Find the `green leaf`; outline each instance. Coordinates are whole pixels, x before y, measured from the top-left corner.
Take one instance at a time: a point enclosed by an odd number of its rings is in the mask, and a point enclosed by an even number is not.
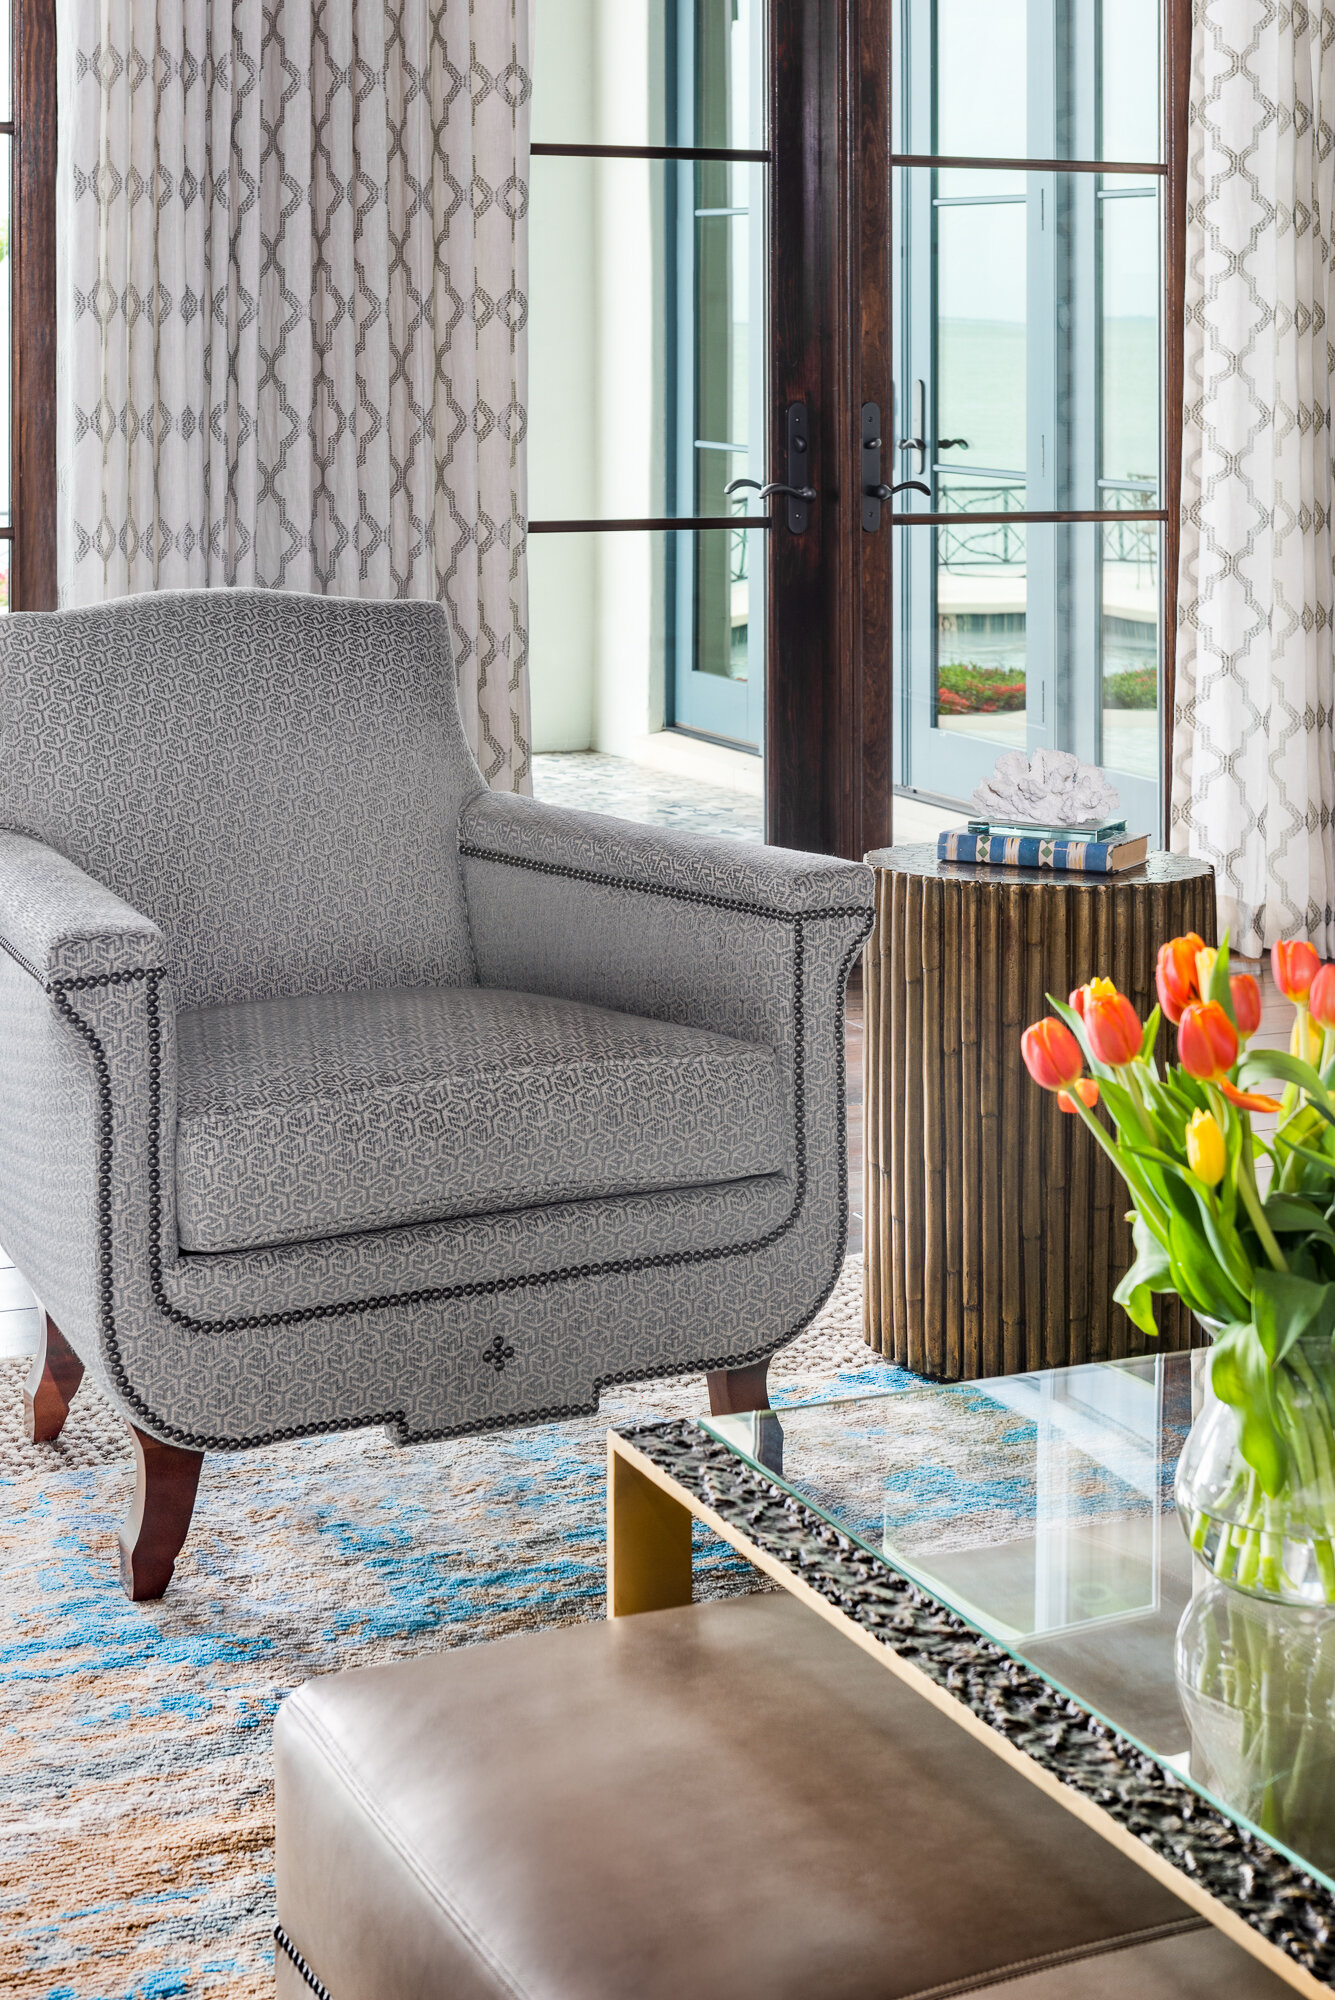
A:
[[[1263,1203],[1263,1211],[1274,1233],[1303,1233],[1316,1237],[1335,1249],[1335,1231],[1328,1224],[1320,1208],[1312,1202],[1293,1194],[1274,1194]]]
[[[1169,1249],[1175,1277],[1175,1287],[1193,1311],[1215,1319],[1228,1317],[1228,1307],[1219,1289],[1220,1266],[1206,1248],[1199,1232],[1199,1219],[1193,1201],[1191,1215],[1187,1217],[1174,1210],[1168,1215]]]
[[[1141,1059],[1148,1063],[1152,1061],[1153,1053],[1161,1021],[1161,1009],[1157,1004],[1146,1023],[1140,1051]]]
[[[1238,1078],[1241,1088],[1248,1089],[1265,1081],[1283,1081],[1306,1092],[1314,1105],[1331,1121],[1335,1123],[1335,1101],[1312,1066],[1283,1051],[1257,1049],[1246,1054],[1238,1066]]]
[[[1174,1289],[1169,1256],[1156,1240],[1142,1218],[1137,1213],[1133,1226],[1133,1238],[1137,1252],[1135,1261],[1114,1291],[1114,1300],[1124,1307],[1134,1324],[1147,1335],[1157,1336],[1159,1330],[1153,1316],[1151,1294],[1169,1292]]]
[[[1101,1098],[1117,1125],[1119,1138],[1143,1144],[1147,1136],[1145,1119],[1130,1091],[1123,1085],[1109,1076],[1101,1084]]]
[[[1272,1496],[1282,1489],[1288,1469],[1288,1451],[1277,1424],[1272,1370],[1255,1328],[1250,1324],[1232,1323],[1217,1337],[1210,1370],[1216,1395],[1240,1412],[1239,1443],[1243,1458],[1255,1469],[1263,1489]]]
[[[1260,1266],[1254,1273],[1252,1296],[1253,1319],[1258,1340],[1271,1366],[1280,1362],[1326,1307],[1329,1295],[1328,1286],[1289,1272],[1278,1272]]]
[[[1203,997],[1210,1001],[1217,1001],[1224,1009],[1231,1023],[1236,1027],[1230,982],[1228,933],[1226,932],[1219,948],[1206,993]]]

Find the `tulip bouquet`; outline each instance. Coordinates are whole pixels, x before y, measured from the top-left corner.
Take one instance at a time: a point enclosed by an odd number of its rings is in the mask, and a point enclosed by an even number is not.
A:
[[[1023,1034],[1023,1058],[1036,1083],[1055,1093],[1062,1110],[1081,1117],[1125,1181],[1131,1197],[1135,1260],[1114,1295],[1138,1327],[1154,1334],[1153,1294],[1175,1292],[1215,1335],[1210,1375],[1217,1397],[1207,1430],[1194,1431],[1179,1468],[1178,1497],[1193,1545],[1221,1578],[1264,1595],[1335,1605],[1335,1036],[1335,970],[1303,942],[1276,945],[1271,956],[1276,983],[1296,1007],[1290,1051],[1248,1050],[1261,1018],[1261,992],[1250,974],[1230,972],[1227,938],[1218,953],[1190,934],[1163,945],[1155,969],[1159,1006],[1143,1026],[1129,1000],[1106,979],[1093,979]],[[1177,1060],[1161,1074],[1153,1053],[1162,1015],[1177,1028]],[[1264,1137],[1252,1128],[1253,1112],[1273,1113],[1277,1121]]]

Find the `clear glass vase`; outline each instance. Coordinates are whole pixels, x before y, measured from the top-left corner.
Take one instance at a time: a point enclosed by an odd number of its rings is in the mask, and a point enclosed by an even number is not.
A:
[[[1240,1412],[1216,1397],[1206,1378],[1206,1404],[1194,1423],[1178,1465],[1175,1484],[1176,1505],[1195,1554],[1223,1584],[1273,1602],[1318,1607],[1335,1606],[1335,1353],[1329,1338],[1299,1343],[1272,1373],[1275,1419],[1288,1451],[1288,1475],[1280,1492],[1268,1496],[1240,1450]]]
[[[1192,1732],[1191,1774],[1263,1831],[1326,1871],[1335,1866],[1335,1817],[1329,1806],[1335,1786],[1335,1617],[1326,1612],[1259,1603],[1218,1584],[1207,1585],[1187,1608],[1176,1636],[1175,1666],[1180,1698]]]

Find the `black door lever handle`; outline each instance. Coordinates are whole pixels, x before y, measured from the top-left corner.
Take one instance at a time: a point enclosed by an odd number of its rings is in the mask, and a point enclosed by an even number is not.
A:
[[[931,487],[920,480],[906,480],[892,486],[882,483],[864,488],[865,495],[885,504],[894,494],[904,490],[914,490],[931,497]]]
[[[771,482],[762,486],[757,481],[747,478],[737,478],[724,487],[725,497],[744,487],[753,487],[760,498],[764,498],[774,494],[782,494],[802,501],[811,502],[818,498],[817,490],[809,486],[800,487],[781,482]]]

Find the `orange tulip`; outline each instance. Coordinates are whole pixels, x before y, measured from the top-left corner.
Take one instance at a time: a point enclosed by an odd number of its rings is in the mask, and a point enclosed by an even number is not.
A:
[[[1083,1057],[1077,1041],[1068,1028],[1057,1017],[1046,1017],[1025,1030],[1021,1039],[1022,1057],[1031,1075],[1042,1088],[1054,1091],[1069,1087],[1081,1076]]]
[[[1214,1081],[1226,1075],[1237,1059],[1239,1046],[1237,1033],[1222,1005],[1217,1002],[1196,1002],[1187,1006],[1178,1025],[1178,1053],[1181,1064],[1191,1075],[1203,1081]]]
[[[1321,962],[1314,948],[1304,940],[1280,941],[1271,947],[1272,970],[1276,983],[1287,998],[1298,1005],[1306,1003],[1313,983],[1321,967]]]
[[[1323,1029],[1335,1028],[1335,962],[1322,965],[1312,981],[1308,997],[1308,1004],[1312,1019]]]
[[[1255,1033],[1261,1022],[1262,1003],[1259,984],[1251,974],[1234,974],[1229,978],[1235,1023],[1240,1037],[1245,1040]],[[1335,988],[1332,988],[1332,1002],[1335,1003]]]
[[[1057,1091],[1057,1101],[1060,1111],[1074,1114],[1077,1109],[1075,1096],[1079,1097],[1090,1110],[1097,1104],[1099,1095],[1099,1085],[1097,1079],[1090,1077],[1080,1077],[1074,1083],[1071,1091],[1064,1089]]]
[[[1203,941],[1197,934],[1190,933],[1164,944],[1159,951],[1156,966],[1156,984],[1160,1005],[1166,1018],[1176,1026],[1185,1008],[1201,997],[1198,983],[1197,954],[1205,949]]]
[[[1143,1038],[1143,1028],[1131,1002],[1107,981],[1091,982],[1082,1016],[1090,1048],[1095,1058],[1111,1067],[1119,1067],[1133,1060],[1139,1055]]]

